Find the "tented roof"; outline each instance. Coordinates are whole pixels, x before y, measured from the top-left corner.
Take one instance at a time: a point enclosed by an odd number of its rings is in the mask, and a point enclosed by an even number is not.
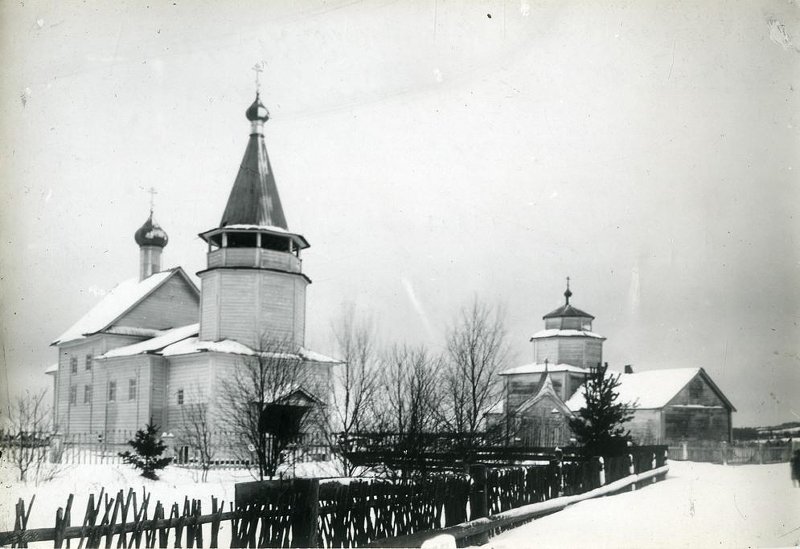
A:
[[[262,132],[255,132],[250,135],[247,147],[220,223],[220,227],[232,225],[248,225],[288,228]]]

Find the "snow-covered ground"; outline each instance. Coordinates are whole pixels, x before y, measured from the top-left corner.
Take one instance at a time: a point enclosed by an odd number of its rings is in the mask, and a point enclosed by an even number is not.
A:
[[[784,547],[800,544],[800,488],[792,487],[788,464],[729,466],[684,462],[670,462],[671,469],[666,481],[632,492],[581,502],[555,514],[527,524],[493,538],[488,546],[498,549],[524,547],[606,547],[611,548],[674,547]],[[182,503],[184,496],[201,499],[204,513],[210,513],[212,495],[227,503],[233,501],[235,483],[253,480],[246,471],[211,471],[208,483],[199,482],[195,472],[170,466],[163,472],[161,481],[150,481],[142,478],[128,466],[96,465],[72,466],[52,481],[42,485],[22,484],[12,480],[12,473],[4,463],[0,468],[0,530],[12,530],[15,503],[20,496],[29,502],[31,494],[37,494],[29,522],[29,528],[53,527],[57,508],[66,504],[68,493],[76,494],[72,524],[77,524],[82,519],[89,493],[98,494],[103,486],[111,494],[134,487],[140,494],[143,486],[151,493],[151,514],[156,498],[166,506],[174,502]],[[220,541],[228,539],[229,533],[222,531]]]
[[[535,547],[595,547],[599,548],[692,547],[787,547],[800,545],[800,489],[792,486],[788,464],[728,466],[689,462],[670,462],[670,473],[665,481],[631,492],[581,502],[553,515],[537,520],[494,537],[486,547],[497,549]]]

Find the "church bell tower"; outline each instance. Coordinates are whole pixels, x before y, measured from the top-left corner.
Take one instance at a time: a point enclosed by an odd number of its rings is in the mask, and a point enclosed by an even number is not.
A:
[[[235,340],[256,349],[262,348],[265,342],[279,342],[295,347],[304,346],[306,286],[311,282],[302,272],[301,250],[310,247],[304,236],[289,231],[265,144],[264,124],[270,117],[257,92],[255,100],[245,113],[251,127],[248,144],[219,226],[200,234],[208,245],[207,268],[197,274],[201,280],[201,312],[199,338],[206,341]]]

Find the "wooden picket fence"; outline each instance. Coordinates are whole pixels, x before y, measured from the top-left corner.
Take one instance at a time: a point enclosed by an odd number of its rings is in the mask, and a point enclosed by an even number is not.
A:
[[[119,491],[113,497],[103,491],[96,497],[90,494],[81,522],[71,526],[74,496],[70,494],[64,507],[58,509],[54,528],[29,529],[27,525],[34,499],[26,506],[22,499],[17,502],[14,531],[0,532],[0,544],[24,547],[31,542],[52,541],[55,547],[69,546],[69,540],[79,540],[80,547],[195,547],[227,545],[234,547],[360,547],[389,540],[430,533],[504,513],[511,509],[587,492],[664,466],[666,447],[638,449],[629,455],[605,458],[603,470],[598,458],[545,465],[493,467],[473,465],[468,473],[451,473],[416,479],[377,479],[322,483],[317,479],[300,479],[238,483],[234,502],[229,503],[229,510],[216,498],[211,498],[211,514],[203,515],[200,501],[185,497],[182,506],[176,503],[166,507],[159,500],[151,507],[151,494]],[[484,539],[464,537],[460,543],[477,543]]]

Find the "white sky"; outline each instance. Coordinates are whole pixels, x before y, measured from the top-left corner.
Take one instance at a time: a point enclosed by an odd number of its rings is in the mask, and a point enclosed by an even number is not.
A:
[[[531,360],[528,336],[543,327],[542,316],[563,302],[564,276],[572,276],[575,305],[596,315],[595,330],[607,337],[604,357],[615,368],[705,367],[737,407],[736,426],[800,419],[798,242],[800,10],[795,1],[707,2],[420,1],[408,2],[197,2],[79,4],[27,1],[0,4],[0,235],[4,398],[27,386],[47,383],[43,370],[57,359],[50,343],[116,283],[138,274],[138,251],[132,236],[147,216],[149,186],[157,186],[156,217],[171,237],[163,261],[193,273],[203,268],[205,248],[196,233],[217,226],[249,135],[244,112],[254,96],[252,65],[266,60],[263,97],[273,116],[266,126],[267,143],[290,228],[310,239],[303,268],[310,277],[307,338],[313,348],[329,352],[329,323],[343,301],[352,301],[378,319],[386,341],[424,342],[438,349],[452,315],[474,295],[506,305],[509,334],[519,363]]]

